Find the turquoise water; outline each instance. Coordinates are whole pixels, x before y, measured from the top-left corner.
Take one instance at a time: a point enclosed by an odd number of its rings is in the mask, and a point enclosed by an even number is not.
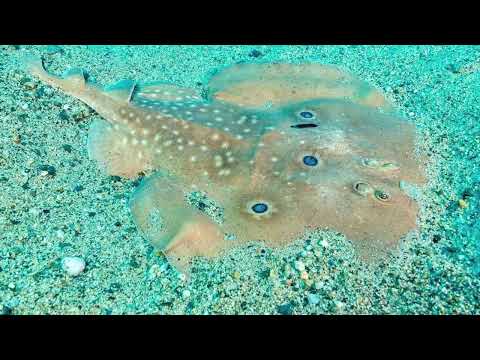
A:
[[[479,173],[478,160],[480,128],[478,121],[479,47],[470,46],[54,46],[2,46],[1,51],[1,91],[0,216],[0,303],[5,314],[319,314],[434,314],[479,313],[478,289],[480,272],[478,235]],[[23,60],[26,55],[41,56],[46,69],[57,76],[72,68],[84,68],[90,82],[108,86],[123,79],[140,81],[132,88],[122,83],[137,108],[153,88],[143,84],[161,81],[194,91],[200,97],[189,101],[214,104],[224,122],[254,114],[265,124],[286,124],[300,113],[308,113],[309,135],[288,134],[259,150],[257,142],[269,133],[255,122],[249,128],[230,131],[236,136],[240,130],[246,140],[253,131],[256,144],[243,154],[233,144],[231,150],[243,165],[232,169],[244,179],[251,175],[247,165],[252,153],[280,154],[265,183],[253,197],[243,200],[255,217],[283,215],[277,225],[264,228],[261,223],[238,220],[243,212],[231,212],[247,185],[215,180],[211,188],[201,182],[205,163],[189,169],[187,179],[202,184],[183,200],[178,179],[168,182],[140,166],[145,159],[129,148],[117,166],[136,170],[130,178],[102,167],[100,147],[88,133],[110,116],[102,106],[86,105],[25,71]],[[310,197],[301,197],[305,176],[324,185],[328,194],[335,194],[337,184],[351,175],[352,162],[345,171],[341,161],[335,172],[326,171],[332,162],[328,152],[318,152],[339,141],[347,130],[326,128],[325,102],[315,103],[309,87],[315,73],[300,82],[282,73],[282,78],[298,85],[297,93],[308,92],[303,101],[288,99],[282,110],[255,109],[231,100],[216,106],[210,79],[234,65],[259,63],[324,64],[337,66],[365,82],[355,101],[360,101],[367,89],[377,89],[394,109],[376,109],[368,116],[362,114],[363,124],[391,111],[415,129],[417,142],[412,146],[423,162],[426,182],[423,186],[404,186],[404,190],[419,210],[394,202],[405,195],[394,187],[388,192],[397,208],[384,208],[382,217],[354,200],[350,208],[344,204],[351,197],[333,196],[334,205],[320,219],[341,208],[339,215],[330,220],[338,227],[311,229],[295,237],[286,232],[301,226],[312,210],[322,211],[322,206],[305,207]],[[365,215],[367,232],[381,245],[406,223],[413,210],[416,230],[378,259],[366,262],[353,232],[344,236],[353,220]],[[187,232],[186,239],[194,239],[202,252],[215,251],[213,259],[194,258],[191,267],[169,255],[165,248],[187,223],[200,224],[198,238]],[[172,163],[162,159],[160,168],[176,176],[181,173],[178,166],[204,150],[185,155],[189,143],[179,144]],[[301,155],[301,166],[325,171],[302,175],[289,165],[300,145],[302,139],[317,149]],[[257,74],[239,76],[235,70],[232,81],[259,81],[245,93],[259,91],[252,101],[269,89]],[[207,124],[213,115],[202,118],[193,114],[191,122],[200,128],[197,143],[220,127]],[[145,200],[137,201],[142,212],[152,205],[155,212],[147,212],[149,226],[130,204],[140,191],[147,188]],[[298,190],[287,192],[277,177],[295,179]],[[262,236],[287,246],[270,246],[252,240]],[[390,144],[378,139],[376,154],[387,154]],[[221,243],[211,232],[218,228],[227,230]],[[223,244],[234,245],[226,253],[216,254]],[[350,210],[352,221],[336,221]],[[167,103],[158,103],[153,111],[162,112]],[[106,143],[102,127],[97,142]],[[214,143],[206,143],[209,160]],[[196,252],[187,246],[182,255]],[[343,156],[353,150],[342,146]],[[333,83],[325,85],[331,95]],[[217,152],[225,163],[228,156]],[[334,175],[326,183],[325,173]],[[359,114],[347,107],[347,114]],[[379,187],[370,195],[378,197]],[[387,139],[388,129],[380,134]]]

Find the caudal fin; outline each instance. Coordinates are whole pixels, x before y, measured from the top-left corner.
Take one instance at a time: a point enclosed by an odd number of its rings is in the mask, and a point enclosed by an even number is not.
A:
[[[85,87],[86,83],[85,72],[81,69],[76,68],[66,71],[61,77],[47,72],[45,69],[42,58],[34,55],[26,55],[21,61],[22,64],[25,71],[38,78],[42,81],[52,86],[57,87],[71,94],[76,95],[77,92]]]

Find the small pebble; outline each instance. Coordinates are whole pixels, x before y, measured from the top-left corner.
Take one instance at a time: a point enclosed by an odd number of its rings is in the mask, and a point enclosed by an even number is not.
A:
[[[27,89],[32,90],[36,88],[37,84],[32,81],[27,81],[29,82],[26,82],[22,85]]]
[[[330,245],[329,244],[327,240],[323,239],[320,243],[320,245],[326,248]]]
[[[51,176],[55,176],[56,174],[56,170],[54,166],[50,165],[40,165],[38,168],[39,171],[41,176],[47,176],[47,175]]]
[[[58,115],[61,120],[69,120],[69,117],[66,111],[64,110],[63,110],[58,114],[60,115]]]
[[[277,274],[275,270],[271,269],[270,268],[269,274],[269,278],[273,279],[277,277]]]
[[[308,280],[308,273],[306,271],[302,271],[300,277],[302,280]]]
[[[255,58],[259,57],[263,55],[263,53],[258,50],[255,49],[253,50],[249,53],[250,58],[251,57],[255,57]]]
[[[40,209],[36,208],[32,208],[29,210],[29,214],[30,214],[35,217],[40,215],[41,211]]]
[[[162,273],[166,271],[169,265],[167,262],[165,263],[164,263],[160,266],[159,270],[161,274]]]
[[[345,303],[338,301],[335,302],[336,310],[338,311],[342,311],[344,309],[345,305]]]
[[[468,207],[468,202],[463,199],[459,199],[461,200],[458,200],[458,204],[460,208],[464,209]]]
[[[303,262],[301,261],[295,261],[294,266],[297,271],[302,272],[305,270],[305,266]]]
[[[72,146],[68,144],[63,144],[65,145],[62,145],[63,150],[64,150],[69,153],[72,151]]]
[[[3,305],[2,308],[1,314],[4,315],[11,315],[13,312],[13,310],[9,307],[5,305]]]
[[[191,293],[190,291],[186,289],[186,291],[185,289],[182,293],[183,298],[189,298],[191,294]]]
[[[65,257],[62,261],[62,268],[68,275],[73,276],[77,276],[83,272],[85,268],[85,262],[82,258],[78,257]]]
[[[320,298],[317,294],[309,293],[308,292],[307,299],[309,304],[312,305],[316,305],[320,302]]]
[[[292,315],[293,313],[293,306],[291,303],[288,303],[280,305],[277,308],[278,313],[282,314],[283,315]]]

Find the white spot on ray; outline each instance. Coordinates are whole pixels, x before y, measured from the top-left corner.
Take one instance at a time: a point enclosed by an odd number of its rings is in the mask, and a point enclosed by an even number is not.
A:
[[[215,155],[214,157],[215,167],[221,167],[223,164],[223,160],[221,156],[219,155]]]
[[[246,116],[242,116],[237,122],[237,124],[238,124],[240,125],[244,123],[247,118]]]
[[[218,175],[222,176],[226,176],[230,174],[230,169],[223,169],[219,171]]]

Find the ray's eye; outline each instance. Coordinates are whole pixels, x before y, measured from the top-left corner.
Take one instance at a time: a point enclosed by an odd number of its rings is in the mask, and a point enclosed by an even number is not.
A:
[[[265,213],[268,209],[268,205],[264,203],[255,203],[251,208],[253,212],[258,214]]]
[[[313,113],[310,111],[301,111],[299,114],[299,116],[305,119],[311,119],[315,117],[314,113]]]
[[[390,199],[391,198],[389,194],[386,192],[382,190],[376,190],[374,194],[376,199],[383,202],[388,202]]]
[[[318,160],[315,156],[309,155],[303,157],[303,163],[308,166],[316,166],[318,164]]]

